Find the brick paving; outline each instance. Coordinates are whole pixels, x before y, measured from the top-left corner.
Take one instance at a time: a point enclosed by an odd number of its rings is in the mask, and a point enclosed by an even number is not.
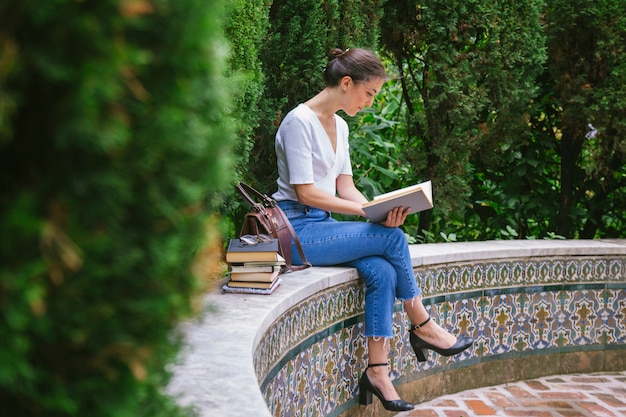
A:
[[[413,410],[396,414],[397,417],[464,417],[487,416],[514,417],[615,417],[626,416],[626,371],[605,373],[576,374],[553,376],[466,391],[441,397],[418,405]]]

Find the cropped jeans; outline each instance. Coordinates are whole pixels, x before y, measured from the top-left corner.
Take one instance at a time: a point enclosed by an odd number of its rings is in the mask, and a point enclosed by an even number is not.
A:
[[[390,228],[374,223],[355,221],[338,221],[330,217],[331,213],[292,201],[280,201],[279,205],[287,215],[298,237],[308,261],[315,266],[343,265],[356,268],[363,279],[366,287],[365,296],[365,337],[393,338],[392,317],[396,298],[405,301],[420,295],[421,291],[417,285],[413,271],[408,244],[403,231],[398,228]],[[302,264],[297,248],[292,247],[292,260],[294,264]]]

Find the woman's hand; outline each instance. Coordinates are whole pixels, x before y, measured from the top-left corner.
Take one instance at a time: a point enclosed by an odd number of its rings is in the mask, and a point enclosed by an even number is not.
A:
[[[386,220],[380,223],[381,225],[392,228],[401,226],[404,222],[407,216],[410,212],[410,208],[396,207],[388,212]]]

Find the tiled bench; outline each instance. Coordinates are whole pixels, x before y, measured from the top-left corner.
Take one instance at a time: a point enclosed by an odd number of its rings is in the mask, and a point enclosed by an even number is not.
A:
[[[461,390],[554,374],[626,369],[626,240],[528,240],[414,245],[411,249],[413,264],[423,292],[424,302],[438,322],[454,331],[472,335],[477,341],[470,350],[451,358],[444,358],[431,352],[428,362],[418,364],[408,343],[407,330],[408,319],[398,303],[394,317],[396,335],[391,344],[391,373],[402,398],[417,403]],[[187,345],[170,386],[170,392],[178,396],[181,404],[193,405],[201,416],[335,416],[378,415],[381,409],[378,401],[364,410],[356,401],[357,382],[366,361],[365,340],[362,336],[363,289],[355,270],[348,268],[314,268],[283,276],[283,283],[271,296],[210,293],[205,296],[206,313],[196,321],[184,324]]]

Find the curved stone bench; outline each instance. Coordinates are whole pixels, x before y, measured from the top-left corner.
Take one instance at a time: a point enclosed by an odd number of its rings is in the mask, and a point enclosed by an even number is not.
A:
[[[477,340],[471,349],[449,359],[431,352],[428,362],[418,363],[408,343],[408,320],[399,303],[394,314],[395,338],[391,341],[390,371],[401,397],[417,403],[462,390],[555,374],[619,370],[626,370],[626,240],[529,240],[413,245],[411,249],[413,265],[423,293],[424,303],[438,322],[459,334],[470,334]],[[353,268],[313,268],[284,276],[282,285],[271,296],[210,293],[205,298],[206,312],[197,321],[183,324],[186,346],[169,388],[182,404],[193,405],[201,416],[273,416],[312,415],[328,416],[379,415],[381,408],[377,400],[365,410],[357,404],[357,382],[366,362],[366,347],[362,332],[363,289]]]

